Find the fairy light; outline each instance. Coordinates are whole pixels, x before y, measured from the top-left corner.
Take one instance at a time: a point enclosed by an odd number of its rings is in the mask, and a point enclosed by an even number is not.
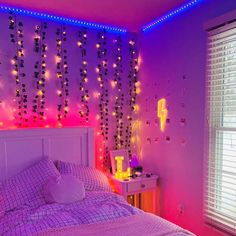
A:
[[[89,94],[88,85],[86,85],[88,82],[89,81],[87,76],[88,66],[87,68],[88,64],[86,58],[87,52],[86,54],[87,36],[87,30],[85,27],[84,29],[79,31],[78,36],[78,42],[77,44],[79,48],[81,56],[80,74],[79,89],[80,101],[81,105],[79,111],[79,112],[81,119],[85,119],[85,122],[88,123],[89,121],[89,115],[90,113],[88,101],[89,101]]]
[[[24,42],[23,27],[23,23],[21,22],[17,22],[14,14],[10,12],[9,19],[9,30],[11,31],[10,36],[10,41],[14,46],[16,50],[16,53],[11,60],[11,63],[13,67],[12,74],[15,78],[16,87],[15,90],[15,95],[16,97],[15,102],[17,103],[18,109],[14,114],[15,115],[16,125],[18,127],[23,127],[28,126],[28,116],[27,112],[28,104],[28,98],[26,89],[26,84],[24,83],[26,75],[24,71]]]
[[[47,49],[47,46],[45,42],[47,23],[44,22],[39,25],[35,26],[34,48],[34,50],[38,59],[35,63],[34,69],[35,69],[34,75],[35,79],[36,89],[37,89],[36,94],[33,100],[33,105],[32,109],[33,115],[33,121],[38,125],[43,127],[43,123],[42,123],[45,119],[45,110],[44,112],[45,104],[45,91],[46,83],[45,85],[46,77],[46,64],[45,57]]]
[[[115,117],[116,121],[116,128],[114,136],[115,148],[117,149],[121,148],[124,144],[124,130],[123,132],[124,125],[123,118],[124,114],[123,110],[124,100],[124,95],[122,83],[123,68],[122,64],[122,39],[119,35],[114,41],[115,47],[115,61],[113,64],[114,76],[114,80],[110,81],[113,89],[117,89],[113,92],[116,94],[115,101],[115,106],[114,104],[112,115]]]
[[[138,62],[136,45],[136,44],[133,38],[128,42],[129,46],[130,68],[128,77],[129,79],[129,101],[130,109],[129,114],[127,117],[126,135],[125,144],[125,148],[128,149],[129,155],[130,157],[131,155],[131,149],[132,129],[132,122],[133,120],[132,115],[139,112],[139,106],[136,102],[137,92],[137,88],[139,88],[139,93],[140,91],[140,82],[138,82],[138,77],[137,79],[138,73]]]
[[[108,138],[109,128],[108,124],[109,120],[109,114],[108,112],[109,108],[108,87],[108,82],[107,78],[108,72],[107,47],[106,49],[107,42],[107,38],[106,33],[107,32],[103,31],[97,34],[98,41],[96,44],[97,51],[98,65],[95,69],[98,75],[97,79],[99,87],[100,87],[99,106],[99,113],[100,119],[99,117],[100,127],[101,136],[102,140],[101,141],[103,145],[103,160],[100,164],[102,165],[100,166],[106,166],[108,165],[109,157],[109,151],[107,141],[108,143]]]
[[[65,26],[64,25],[59,28],[57,28],[56,33],[57,38],[56,39],[56,46],[57,50],[56,57],[56,68],[57,72],[56,72],[59,84],[59,89],[57,89],[57,93],[59,100],[59,102],[57,108],[58,113],[57,118],[59,124],[62,124],[61,121],[66,118],[69,112],[69,98],[68,100],[69,94],[69,87],[68,70],[67,55],[67,51],[64,46],[67,40],[67,34]]]

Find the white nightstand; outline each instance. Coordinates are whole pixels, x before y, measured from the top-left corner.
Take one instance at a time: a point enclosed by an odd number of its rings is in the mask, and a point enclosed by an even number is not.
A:
[[[145,202],[145,199],[142,199],[143,195],[142,193],[147,192],[152,192],[152,208],[151,212],[158,214],[159,212],[158,198],[158,194],[157,185],[159,177],[156,175],[151,175],[150,177],[146,177],[146,175],[142,175],[141,177],[131,178],[127,180],[116,179],[113,175],[111,178],[112,186],[115,192],[121,195],[122,195],[127,201],[129,196],[133,196],[134,198],[133,205],[141,209]]]

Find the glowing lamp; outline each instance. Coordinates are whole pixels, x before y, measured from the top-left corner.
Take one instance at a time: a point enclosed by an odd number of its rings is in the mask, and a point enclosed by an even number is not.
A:
[[[167,99],[163,98],[159,100],[157,104],[157,116],[160,120],[160,129],[163,133],[165,128],[166,123],[167,115],[168,112],[166,108],[166,100]]]
[[[116,170],[115,176],[116,178],[121,179],[128,178],[130,175],[131,171],[129,167],[128,167],[126,171],[123,171],[123,163],[124,157],[122,156],[117,156],[115,157],[116,163],[117,167],[116,165],[117,172]]]

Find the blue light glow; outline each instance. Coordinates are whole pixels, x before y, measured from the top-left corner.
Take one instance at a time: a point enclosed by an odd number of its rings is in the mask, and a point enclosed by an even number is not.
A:
[[[152,22],[142,27],[142,31],[146,32],[147,31],[158,25],[159,25],[170,18],[171,18],[190,8],[194,6],[198,3],[199,3],[204,0],[193,0],[172,11],[163,16]]]
[[[110,31],[116,33],[126,33],[127,31],[127,29],[106,25],[95,23],[84,21],[78,20],[71,18],[67,18],[49,14],[37,12],[29,10],[12,7],[8,6],[4,6],[0,5],[0,10],[6,12],[12,12],[18,14],[26,15],[44,19],[58,22],[62,23],[71,24],[77,26],[81,26],[89,28],[100,29],[107,30],[105,31]]]

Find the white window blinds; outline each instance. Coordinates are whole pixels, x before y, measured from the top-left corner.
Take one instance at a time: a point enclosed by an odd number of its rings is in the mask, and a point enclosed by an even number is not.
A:
[[[208,223],[215,225],[236,235],[236,25],[233,23],[221,28],[216,31],[209,32],[208,41],[207,90],[208,124],[208,152],[206,193],[205,200],[205,213]]]

